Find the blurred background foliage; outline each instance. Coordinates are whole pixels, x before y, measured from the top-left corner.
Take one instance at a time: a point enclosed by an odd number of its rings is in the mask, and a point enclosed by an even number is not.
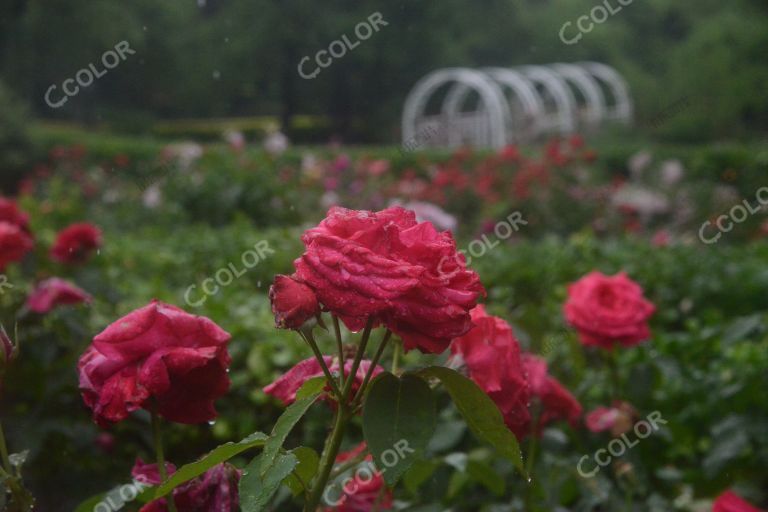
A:
[[[637,105],[637,123],[648,136],[679,142],[756,137],[768,129],[768,97],[763,90],[768,78],[768,5],[759,0],[676,2],[672,0],[644,0],[630,3],[571,46],[562,43],[558,35],[563,24],[589,12],[598,2],[587,0],[446,0],[376,2],[369,0],[326,0],[320,8],[311,0],[208,0],[201,2],[51,0],[44,2],[9,0],[0,5],[0,79],[39,116],[105,126],[136,133],[188,134],[196,129],[186,123],[164,124],[159,121],[213,117],[274,116],[298,142],[325,140],[332,134],[350,142],[391,142],[397,139],[399,116],[405,96],[418,79],[435,68],[450,66],[508,66],[564,61],[599,60],[615,67],[627,78]],[[57,110],[49,108],[43,100],[46,90],[100,59],[103,53],[124,39],[136,53]],[[302,80],[296,68],[302,57],[314,55],[345,34],[353,38],[354,26],[379,11],[389,25],[311,80]],[[653,120],[679,100],[686,100],[685,112],[654,124]],[[217,138],[222,130],[211,124],[207,136]],[[295,121],[296,116],[314,116],[309,124]]]

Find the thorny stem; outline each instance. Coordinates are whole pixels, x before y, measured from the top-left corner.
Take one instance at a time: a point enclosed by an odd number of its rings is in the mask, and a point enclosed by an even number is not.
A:
[[[166,481],[168,477],[165,465],[165,460],[162,440],[161,425],[161,420],[157,412],[155,407],[153,407],[151,413],[151,419],[154,443],[159,475],[162,482]],[[172,492],[166,500],[169,512],[176,512],[175,500],[174,500]]]
[[[319,362],[323,372],[336,397],[340,400],[342,396],[338,386],[329,369],[326,364],[322,354],[319,349],[310,329],[305,331],[298,331],[304,339],[311,347],[316,358]]]

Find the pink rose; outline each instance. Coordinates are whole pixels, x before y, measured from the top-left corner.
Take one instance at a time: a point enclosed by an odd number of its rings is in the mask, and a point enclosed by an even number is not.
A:
[[[26,305],[28,309],[36,313],[45,314],[58,306],[91,302],[92,298],[89,294],[73,284],[60,278],[51,278],[39,283],[29,296]]]
[[[51,258],[58,262],[70,264],[84,262],[101,244],[101,231],[94,225],[87,223],[74,224],[60,231],[51,250]]]
[[[320,225],[307,231],[302,238],[307,250],[295,263],[297,277],[314,289],[320,302],[329,310],[340,317],[350,330],[357,331],[364,327],[369,317],[400,335],[407,350],[416,348],[426,353],[439,353],[445,350],[452,339],[466,333],[471,327],[470,310],[475,306],[478,297],[484,290],[476,273],[467,269],[463,257],[459,257],[454,239],[449,232],[438,232],[429,222],[417,223],[414,213],[399,207],[392,207],[379,212],[355,211],[333,206]]]
[[[191,315],[174,306],[154,300],[149,304],[114,322],[94,338],[92,343],[81,357],[78,366],[81,392],[86,405],[92,409],[94,420],[104,426],[123,420],[132,412],[140,408],[150,409],[155,406],[159,414],[171,421],[189,424],[211,421],[217,416],[213,402],[228,391],[230,382],[226,372],[231,359],[225,347],[231,336],[208,318]]]
[[[610,349],[618,343],[626,347],[635,345],[650,338],[650,332],[647,321],[655,310],[655,306],[644,298],[642,288],[623,273],[611,277],[595,271],[585,276],[568,287],[568,299],[564,307],[565,318],[578,330],[582,344]]]
[[[295,401],[297,392],[305,382],[313,378],[325,376],[318,360],[313,357],[301,361],[272,383],[264,388],[265,393],[273,396],[281,401],[287,406]],[[351,398],[355,395],[370,368],[371,361],[363,359],[360,363],[352,387]],[[330,356],[324,356],[325,363],[331,373],[340,373],[339,361]],[[349,358],[345,363],[345,375],[349,377],[354,362]],[[373,371],[371,379],[384,370],[378,365]]]
[[[289,276],[277,275],[269,291],[269,296],[277,328],[298,329],[308,320],[320,314],[320,310],[316,295],[310,287]]]
[[[741,498],[732,491],[728,490],[720,495],[713,504],[712,512],[763,512],[762,510],[755,507]]]
[[[393,492],[386,487],[382,474],[372,466],[372,456],[369,454],[363,458],[363,462],[359,464],[361,468],[370,468],[371,472],[367,470],[355,471],[350,481],[345,481],[340,496],[330,496],[335,500],[334,507],[323,509],[327,512],[369,512],[373,510],[391,510],[393,506]],[[367,444],[363,442],[348,452],[341,452],[334,461],[338,464],[342,464],[359,456],[367,450]]]
[[[19,209],[17,203],[12,200],[0,197],[0,222],[7,222],[15,225],[28,234],[31,234],[29,227],[29,215]]]
[[[530,418],[528,404],[530,399],[529,390],[522,367],[519,344],[507,322],[500,318],[488,315],[481,304],[472,309],[471,315],[474,326],[469,332],[453,341],[450,347],[454,362],[463,362],[467,369],[469,376],[498,406],[508,426],[520,440],[526,435]]]
[[[232,465],[226,463],[222,463],[215,466],[199,477],[185,483],[175,489],[172,494],[175,506],[178,512],[239,512],[239,505],[238,484],[242,473]],[[161,481],[157,464],[146,464],[138,458],[131,474],[137,481],[151,485],[159,485]],[[151,502],[141,508],[140,512],[168,512],[167,497]],[[170,463],[166,463],[166,472],[169,477],[176,472],[176,468]]]
[[[8,264],[22,260],[25,255],[33,248],[34,243],[31,237],[19,226],[5,221],[0,221],[0,272],[4,271]]]
[[[588,429],[592,432],[597,433],[605,431],[610,431],[613,437],[619,437],[623,434],[631,430],[637,418],[637,411],[629,403],[621,401],[615,401],[611,408],[603,407],[599,407],[587,414],[585,418],[585,423]]]
[[[539,432],[548,424],[557,420],[567,420],[573,427],[577,424],[582,412],[582,407],[575,397],[553,377],[549,375],[546,361],[539,357],[525,352],[522,356],[522,364],[527,377],[530,388],[531,396],[537,398],[541,408],[538,423]]]

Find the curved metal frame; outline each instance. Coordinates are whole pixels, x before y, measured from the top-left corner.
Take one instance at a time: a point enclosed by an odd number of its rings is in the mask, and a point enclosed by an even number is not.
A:
[[[572,64],[557,63],[549,66],[552,70],[558,74],[571,86],[579,91],[585,99],[584,111],[578,110],[577,120],[579,124],[583,124],[591,128],[597,126],[605,117],[607,104],[599,85],[594,77],[580,66]],[[580,106],[577,100],[577,108]]]
[[[611,92],[613,97],[613,106],[606,100],[606,109],[605,118],[611,120],[616,120],[628,124],[632,122],[634,107],[629,92],[628,85],[621,75],[613,68],[604,64],[595,62],[580,62],[578,65],[600,82],[606,85]]]
[[[524,66],[510,69],[494,67],[477,70],[462,68],[448,68],[434,71],[421,79],[410,92],[405,103],[402,120],[402,133],[404,146],[416,140],[420,129],[434,127],[439,134],[442,129],[442,142],[452,148],[470,139],[475,145],[499,148],[508,143],[529,140],[541,134],[553,133],[570,134],[580,125],[591,128],[607,120],[616,120],[628,123],[632,121],[633,107],[626,82],[613,68],[597,62],[583,62],[575,64],[558,63],[539,66]],[[432,95],[440,88],[452,83],[437,115],[426,115],[425,111]],[[462,113],[461,108],[472,90],[480,96],[480,104],[474,112]],[[514,107],[513,100],[518,100],[523,112]],[[439,143],[436,137],[429,145]],[[577,90],[583,99],[575,97]]]
[[[523,66],[518,69],[530,80],[541,85],[546,89],[556,106],[557,111],[547,114],[545,121],[545,131],[549,132],[554,131],[564,134],[574,133],[576,126],[575,114],[577,102],[565,80],[546,66]]]
[[[429,98],[433,92],[443,85],[452,82],[456,82],[464,84],[478,93],[483,101],[483,112],[486,112],[489,126],[487,143],[492,147],[501,148],[506,144],[508,129],[510,125],[509,118],[509,108],[505,98],[498,85],[485,75],[477,71],[461,68],[448,68],[433,72],[421,79],[409,94],[405,104],[402,122],[402,131],[404,144],[414,140],[417,133],[417,124],[423,116]]]
[[[505,96],[509,110],[509,125],[507,142],[518,142],[534,138],[541,130],[541,119],[545,112],[544,106],[532,83],[519,72],[504,68],[485,68],[480,70],[492,78],[495,82],[512,91],[523,107],[525,118],[521,119],[514,115],[509,99]],[[457,112],[465,100],[469,90],[464,84],[459,83],[454,86],[449,93],[444,103],[444,111],[450,114]],[[516,129],[518,124],[523,124],[520,130]]]

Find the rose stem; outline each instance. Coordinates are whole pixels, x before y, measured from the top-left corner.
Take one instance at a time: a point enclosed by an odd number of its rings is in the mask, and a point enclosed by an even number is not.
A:
[[[535,488],[536,482],[532,476],[538,444],[538,437],[537,433],[540,416],[538,410],[534,410],[532,413],[531,427],[529,435],[530,439],[525,470],[526,476],[528,480],[528,485],[526,489],[526,494],[525,498],[526,502],[526,511],[531,512],[533,511],[534,490]]]
[[[348,407],[340,403],[336,412],[333,428],[328,439],[326,448],[323,452],[319,465],[319,469],[318,476],[308,499],[305,504],[304,512],[315,512],[319,504],[331,472],[340,447],[349,417]]]
[[[391,331],[387,329],[379,345],[375,355],[360,387],[357,392],[352,402],[352,408],[354,411],[356,403],[362,400],[365,390],[374,371],[392,335]]]
[[[399,370],[399,363],[402,352],[402,342],[398,340],[395,344],[393,351],[393,356],[391,372],[396,375]]]
[[[608,352],[603,352],[609,369],[612,387],[612,400],[619,400],[620,396],[620,380],[617,362],[617,353],[613,348],[608,350]]]
[[[154,443],[158,468],[159,475],[162,482],[166,481],[168,477],[165,465],[165,460],[162,440],[161,427],[161,420],[154,406],[151,411],[151,419]],[[166,500],[169,512],[176,512],[175,502],[172,491]]]
[[[345,405],[352,391],[352,385],[356,379],[357,371],[365,352],[372,328],[374,320],[372,316],[369,317],[364,330],[361,341],[359,346],[349,374],[349,378],[346,381],[342,394],[342,400]]]
[[[316,358],[319,362],[325,376],[334,393],[339,400],[341,400],[342,396],[337,384],[325,362],[322,354],[319,349],[312,333],[310,329],[298,331],[304,339],[309,344],[313,351]]]
[[[337,345],[339,361],[340,371],[340,384],[343,389],[345,382],[345,358],[338,317],[336,315],[332,315],[332,318]]]
[[[2,457],[2,465],[4,470],[9,474],[13,474],[12,469],[9,457],[3,429],[0,422],[0,453]]]
[[[365,351],[374,321],[373,317],[369,317],[366,324],[359,347],[355,356],[349,377],[346,381],[336,413],[333,428],[326,442],[326,446],[322,453],[316,480],[309,498],[305,504],[304,512],[315,512],[320,502],[341,445],[346,425],[350,417],[348,402],[355,376]]]

